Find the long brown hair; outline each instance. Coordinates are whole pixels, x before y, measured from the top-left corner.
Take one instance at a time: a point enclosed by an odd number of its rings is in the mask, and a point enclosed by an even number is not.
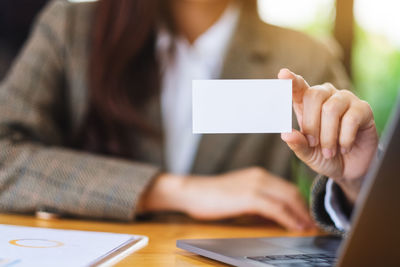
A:
[[[91,47],[88,76],[89,84],[89,108],[85,122],[75,141],[75,145],[81,148],[92,152],[127,157],[132,157],[132,148],[130,143],[132,131],[155,135],[154,130],[143,118],[140,112],[150,98],[158,93],[160,80],[159,68],[155,52],[156,32],[156,27],[159,11],[159,0],[100,0],[97,4],[92,27]]]
[[[89,109],[83,126],[72,141],[74,146],[91,152],[133,158],[132,134],[142,134],[160,139],[161,135],[155,128],[144,119],[142,110],[151,98],[159,94],[160,84],[160,71],[156,55],[156,37],[157,25],[162,18],[173,33],[175,28],[169,15],[167,0],[101,0],[97,3],[93,19],[88,76],[89,86]],[[256,9],[256,0],[241,0],[242,5]]]

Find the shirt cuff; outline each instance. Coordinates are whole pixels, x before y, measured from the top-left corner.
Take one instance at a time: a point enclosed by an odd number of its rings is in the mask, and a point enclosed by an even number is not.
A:
[[[332,179],[328,179],[327,183],[326,184],[326,193],[324,199],[324,206],[327,212],[334,224],[339,230],[344,231],[348,231],[350,228],[350,219],[346,216],[344,212],[341,208],[339,203],[340,203],[337,193],[333,190],[333,186],[334,184]]]

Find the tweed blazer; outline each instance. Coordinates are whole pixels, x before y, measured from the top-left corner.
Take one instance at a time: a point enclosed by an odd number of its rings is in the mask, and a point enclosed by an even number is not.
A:
[[[85,217],[130,220],[134,219],[138,197],[154,177],[165,169],[163,145],[135,132],[131,134],[135,141],[135,159],[122,159],[97,155],[71,149],[66,144],[67,137],[75,133],[82,126],[88,105],[87,73],[90,44],[89,40],[95,3],[72,3],[65,0],[52,0],[42,12],[36,21],[29,39],[0,87],[0,212],[32,213],[41,208],[50,208],[62,214]],[[244,7],[224,60],[224,65],[221,78],[241,78],[246,79],[275,78],[280,68],[287,67],[303,76],[312,85],[329,81],[340,88],[349,88],[348,79],[335,51],[302,33],[266,24],[259,19],[258,15]],[[275,174],[291,180],[290,163],[292,153],[276,134],[221,134],[217,135],[203,135],[192,169],[192,174],[215,174],[251,166],[261,166]],[[156,127],[162,129],[159,95],[146,106],[145,117]],[[324,193],[322,185],[320,190],[314,194]],[[325,223],[331,223],[324,213]]]

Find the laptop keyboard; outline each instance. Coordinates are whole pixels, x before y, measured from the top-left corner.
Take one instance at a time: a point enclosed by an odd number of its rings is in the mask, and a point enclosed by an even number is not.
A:
[[[294,255],[280,255],[266,256],[246,257],[249,259],[260,262],[272,265],[278,267],[312,267],[333,266],[336,262],[336,256],[327,254],[296,254]]]

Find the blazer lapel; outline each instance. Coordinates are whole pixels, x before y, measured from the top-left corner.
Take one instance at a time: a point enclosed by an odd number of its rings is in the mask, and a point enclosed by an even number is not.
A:
[[[261,43],[258,37],[257,30],[260,24],[264,26],[258,17],[257,11],[245,5],[245,1],[243,1],[244,6],[242,8],[240,18],[235,32],[232,38],[231,44],[226,55],[223,69],[220,78],[223,79],[244,79],[267,78],[261,71],[266,68],[263,65],[267,63],[269,49],[266,43]],[[239,134],[207,134],[202,136],[194,163],[192,169],[192,173],[199,174],[215,174],[224,171],[224,166],[233,148],[239,137]]]

